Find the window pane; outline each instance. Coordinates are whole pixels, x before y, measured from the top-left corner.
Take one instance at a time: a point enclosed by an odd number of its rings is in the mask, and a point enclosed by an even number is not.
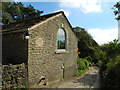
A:
[[[59,29],[58,32],[58,48],[56,49],[65,49],[65,41],[66,43],[65,37],[66,39],[65,35],[65,31],[63,29]]]

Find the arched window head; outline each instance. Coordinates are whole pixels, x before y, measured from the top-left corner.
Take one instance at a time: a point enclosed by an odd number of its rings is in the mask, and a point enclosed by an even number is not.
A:
[[[66,35],[65,30],[61,29],[59,29],[57,35],[57,50],[65,50],[66,48]]]

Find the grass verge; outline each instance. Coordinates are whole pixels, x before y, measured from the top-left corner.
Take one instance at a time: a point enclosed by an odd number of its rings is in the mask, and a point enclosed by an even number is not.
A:
[[[83,70],[78,70],[76,74],[76,76],[81,76],[82,75],[90,69],[88,68],[87,68]]]

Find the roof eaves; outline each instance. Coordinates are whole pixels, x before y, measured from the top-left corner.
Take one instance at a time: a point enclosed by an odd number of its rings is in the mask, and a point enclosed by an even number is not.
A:
[[[8,30],[4,31],[0,32],[0,33],[5,34],[15,33],[28,31],[28,28],[24,28],[24,29],[17,30],[13,30],[7,31]]]
[[[39,17],[34,17],[34,18],[32,18],[32,19],[37,19],[39,21],[29,24],[24,27],[24,26],[22,26],[21,27],[19,26],[19,27],[11,28],[11,29],[9,27],[14,27],[14,26],[17,26],[18,24],[21,24],[22,22],[28,21],[28,20],[31,20],[31,19],[26,19],[26,20],[20,21],[15,23],[16,22],[3,26],[4,29],[6,30],[3,30],[3,32],[5,31],[5,32],[14,32],[15,31],[16,32],[16,31],[18,32],[21,31],[21,29],[23,30],[23,29],[26,29],[29,28],[37,24],[41,23],[41,22],[46,21],[47,19],[52,18],[54,16],[58,15],[58,14],[63,13],[63,11],[60,11],[55,13],[47,14],[47,15],[39,16]],[[12,26],[9,25],[12,25]],[[25,23],[24,23],[25,24]],[[8,28],[7,28],[8,27]]]
[[[34,25],[28,28],[30,28],[30,30],[31,30],[38,26],[43,24],[48,21],[54,18],[59,16],[60,15],[62,14],[60,13],[56,14],[56,15],[46,19],[46,20],[43,21]]]

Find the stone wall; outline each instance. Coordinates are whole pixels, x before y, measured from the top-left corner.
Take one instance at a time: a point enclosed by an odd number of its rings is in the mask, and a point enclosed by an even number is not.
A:
[[[41,24],[33,28],[30,28],[29,33],[30,33],[30,37],[28,43],[28,69],[29,83],[30,85],[37,84],[40,80],[40,79],[43,75],[47,81],[50,82],[62,79],[65,77],[67,77],[75,75],[76,69],[76,64],[77,54],[76,56],[77,48],[77,41],[76,37],[72,31],[71,27],[70,26],[65,17],[61,14],[58,15],[47,20],[42,22]],[[59,28],[63,28],[65,30],[66,34],[67,42],[66,47],[66,51],[62,53],[59,53],[55,50],[57,50],[57,33]],[[61,67],[64,66],[64,69]]]
[[[27,66],[23,63],[24,64],[11,65],[13,64],[7,65],[3,65],[2,81],[3,87],[4,88],[19,87],[24,87],[28,86],[28,82],[27,71]]]
[[[24,37],[24,33],[26,32],[16,32],[12,33],[14,32],[11,32],[7,33],[3,33],[2,38],[2,63],[4,64],[8,64],[12,63],[13,64],[17,64],[26,63],[28,58],[28,42]]]

